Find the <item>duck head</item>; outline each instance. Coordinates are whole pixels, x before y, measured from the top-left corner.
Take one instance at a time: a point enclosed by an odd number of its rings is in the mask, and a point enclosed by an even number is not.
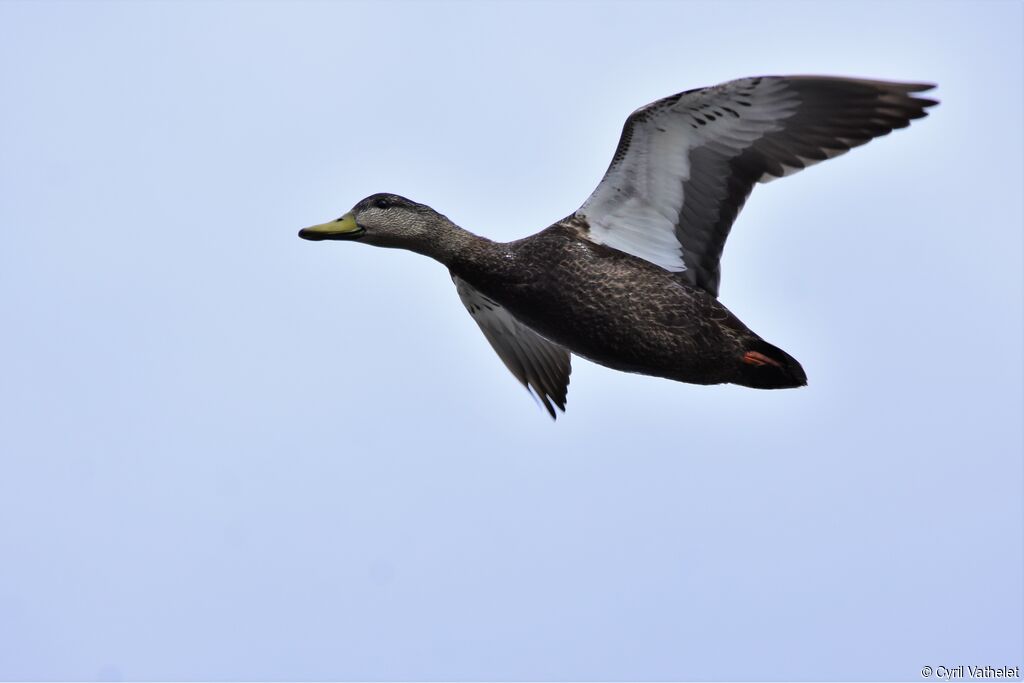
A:
[[[381,247],[402,248],[420,252],[428,250],[431,242],[437,239],[439,228],[443,229],[450,222],[431,208],[394,194],[379,193],[369,196],[356,204],[351,211],[336,220],[302,229],[298,234],[301,238],[314,241],[327,240],[356,240]]]

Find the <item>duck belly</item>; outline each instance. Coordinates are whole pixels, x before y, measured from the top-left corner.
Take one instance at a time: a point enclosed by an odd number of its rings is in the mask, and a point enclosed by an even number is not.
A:
[[[671,272],[635,257],[555,231],[526,239],[517,249],[510,250],[511,258],[488,262],[486,266],[457,273],[544,337],[589,360],[620,371],[650,375],[695,384],[734,383],[757,388],[784,388],[804,385],[807,380],[797,360],[758,337],[712,295],[688,283],[681,274]]]
[[[510,310],[539,333],[584,358],[613,369],[697,384],[735,383],[756,388],[786,388],[806,385],[806,377],[798,362],[782,350],[762,340],[714,297],[681,281],[673,274],[659,269],[653,273],[645,271],[626,280],[606,277],[580,286],[565,285],[573,279],[559,278],[561,287],[526,288],[509,305]]]
[[[527,322],[543,335],[589,360],[617,370],[650,375],[697,384],[715,384],[735,381],[737,360],[743,357],[746,338],[753,334],[726,323],[739,320],[709,296],[669,286],[654,293],[640,293],[617,287],[599,288],[598,295],[549,297],[548,304],[534,320]]]

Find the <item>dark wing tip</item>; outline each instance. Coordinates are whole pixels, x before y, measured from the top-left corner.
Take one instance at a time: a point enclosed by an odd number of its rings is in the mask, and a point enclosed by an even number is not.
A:
[[[911,118],[919,118],[929,115],[925,109],[939,104],[939,100],[933,99],[929,97],[922,97],[911,95],[911,93],[918,93],[933,90],[938,85],[930,83],[893,83],[892,85],[902,92],[904,103],[919,108],[919,112],[909,116]]]
[[[545,408],[552,420],[557,420],[558,414],[555,409],[556,406],[563,414],[565,412],[566,400],[564,395],[560,396],[552,395],[547,389],[534,386],[532,383],[527,385],[528,392]]]
[[[571,362],[568,362],[564,370],[565,374],[562,382],[546,382],[540,387],[534,386],[534,390],[547,410],[553,420],[557,420],[557,414],[554,408],[556,407],[564,414],[566,410],[568,387],[570,382],[571,366]]]
[[[937,84],[931,83],[901,83],[899,84],[905,92],[922,92],[931,90],[937,87]]]

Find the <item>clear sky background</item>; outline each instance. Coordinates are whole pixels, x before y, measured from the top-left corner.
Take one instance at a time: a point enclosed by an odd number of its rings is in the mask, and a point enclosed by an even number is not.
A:
[[[918,679],[922,665],[1022,665],[1022,28],[1020,2],[612,4],[0,3],[0,679]],[[297,229],[337,217],[370,192],[392,191],[429,204],[467,228],[502,241],[526,236],[577,209],[602,176],[628,112],[660,96],[745,75],[816,73],[936,82],[941,103],[926,120],[804,173],[756,189],[725,250],[722,300],[752,328],[802,361],[810,387],[780,392],[688,385],[616,372],[575,359],[567,413],[554,424],[508,374],[460,303],[444,268],[421,256],[355,244],[301,242]]]

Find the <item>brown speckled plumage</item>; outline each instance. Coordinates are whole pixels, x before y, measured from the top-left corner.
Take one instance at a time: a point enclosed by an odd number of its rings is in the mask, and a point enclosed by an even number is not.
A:
[[[742,355],[761,340],[715,298],[687,283],[680,274],[668,272],[641,259],[579,238],[581,220],[572,216],[531,237],[505,244],[480,241],[460,253],[458,261],[449,264],[451,272],[503,306],[537,332],[580,356],[611,368],[699,384],[731,383],[746,384]],[[801,370],[793,380],[793,387],[805,382]]]

